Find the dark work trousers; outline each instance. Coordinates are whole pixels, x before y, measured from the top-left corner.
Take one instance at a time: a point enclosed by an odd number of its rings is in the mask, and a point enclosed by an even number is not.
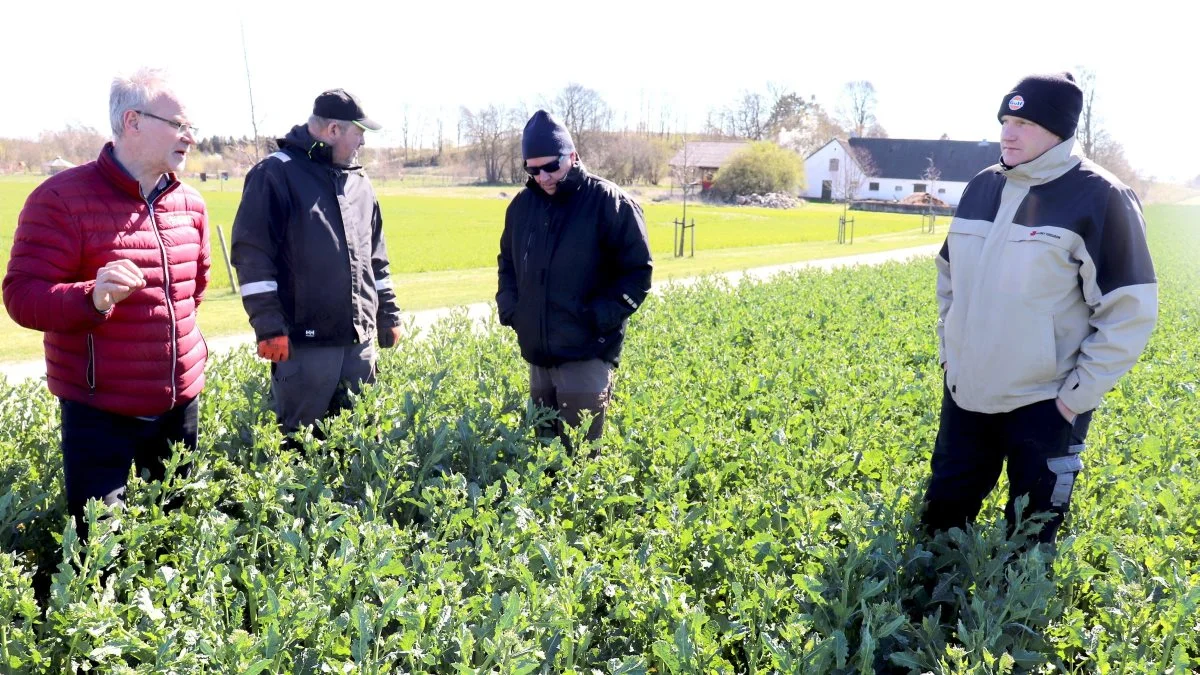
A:
[[[82,539],[86,539],[87,529],[83,519],[84,507],[88,499],[94,498],[110,505],[124,502],[127,478],[132,464],[139,475],[146,470],[151,480],[161,480],[165,475],[164,460],[169,457],[173,443],[182,443],[188,450],[195,450],[197,443],[198,419],[198,397],[154,418],[129,417],[101,410],[78,402],[60,399],[65,488],[69,515],[76,518],[76,529]]]
[[[925,510],[921,519],[928,533],[960,526],[975,520],[983,501],[995,486],[1005,460],[1010,487],[1005,513],[1011,535],[1015,523],[1014,502],[1019,496],[1029,494],[1029,504],[1023,512],[1024,519],[1038,512],[1049,512],[1053,516],[1045,524],[1038,538],[1042,543],[1053,543],[1066,514],[1076,478],[1083,466],[1081,456],[1091,418],[1091,411],[1078,415],[1074,423],[1068,423],[1059,412],[1054,399],[1034,403],[1005,413],[987,414],[968,411],[958,407],[948,391],[944,390],[940,424],[931,461],[932,477],[925,495]]]
[[[605,414],[610,400],[613,365],[599,358],[585,361],[570,362],[548,368],[530,364],[530,384],[531,398],[537,405],[558,410],[561,421],[551,429],[543,430],[542,435],[559,435],[567,449],[571,449],[561,423],[577,428],[581,421],[581,413],[586,410],[594,414],[586,435],[588,441],[597,439],[602,435]]]
[[[321,347],[293,347],[287,361],[271,364],[273,407],[283,431],[289,433],[304,425],[309,425],[331,414],[335,414],[347,404],[347,394],[360,392],[362,384],[374,382],[376,353],[374,345],[369,343],[349,346]]]

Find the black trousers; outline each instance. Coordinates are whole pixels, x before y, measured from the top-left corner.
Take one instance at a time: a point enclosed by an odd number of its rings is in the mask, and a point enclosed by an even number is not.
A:
[[[84,507],[88,499],[94,498],[111,505],[124,500],[127,478],[132,464],[140,472],[146,470],[152,480],[161,480],[165,475],[164,461],[170,454],[172,444],[179,442],[192,450],[196,449],[198,425],[198,398],[176,407],[153,419],[144,419],[111,413],[78,402],[60,399],[65,488],[69,515],[76,518],[78,534],[86,539],[86,526],[83,522]]]
[[[1037,512],[1048,512],[1052,516],[1038,536],[1039,542],[1052,543],[1066,515],[1076,478],[1083,466],[1081,456],[1091,418],[1091,411],[1078,415],[1074,423],[1068,423],[1059,412],[1054,399],[1034,403],[1005,413],[987,414],[968,411],[958,407],[948,391],[944,390],[939,429],[931,462],[932,476],[926,494],[922,523],[930,534],[974,521],[985,498],[994,489],[1006,460],[1010,488],[1005,514],[1011,532],[1015,522],[1014,503],[1019,496],[1029,495],[1029,504],[1022,514],[1025,519]]]

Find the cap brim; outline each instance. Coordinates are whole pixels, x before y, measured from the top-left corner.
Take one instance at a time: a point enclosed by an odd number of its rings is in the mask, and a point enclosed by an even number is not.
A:
[[[354,120],[354,123],[361,128],[365,130],[378,131],[382,129],[381,125],[373,120],[364,117],[364,118],[358,120]]]

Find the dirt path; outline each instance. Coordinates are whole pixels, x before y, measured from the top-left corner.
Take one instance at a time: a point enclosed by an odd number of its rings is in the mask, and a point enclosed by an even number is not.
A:
[[[932,244],[915,247],[833,258],[820,259],[709,275],[720,277],[736,282],[743,278],[764,280],[781,273],[807,269],[818,269],[829,270],[840,267],[859,265],[872,265],[892,261],[906,260],[916,257],[933,257],[942,244]],[[465,311],[472,320],[483,321],[493,313],[491,302],[482,302],[462,306],[441,308],[405,313],[405,318],[412,320],[412,329],[416,332],[422,332],[455,311]],[[45,376],[45,362],[39,359],[34,361],[14,362],[0,365],[0,374],[12,382]],[[253,344],[253,333],[247,333],[208,339],[210,353],[214,355],[236,348]],[[664,287],[689,285],[698,281],[701,277],[670,280],[654,284],[654,292],[660,292]]]

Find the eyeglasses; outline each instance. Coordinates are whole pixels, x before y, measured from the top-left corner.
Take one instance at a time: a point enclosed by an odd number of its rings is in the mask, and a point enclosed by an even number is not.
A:
[[[187,123],[180,122],[159,116],[154,114],[139,110],[135,110],[138,114],[158,120],[167,124],[175,128],[180,134],[189,135],[194,138],[198,138],[198,127]]]
[[[524,166],[525,170],[529,175],[534,177],[538,176],[540,172],[552,173],[556,172],[560,169],[562,161],[569,157],[565,155],[559,157],[553,161],[539,166]]]

